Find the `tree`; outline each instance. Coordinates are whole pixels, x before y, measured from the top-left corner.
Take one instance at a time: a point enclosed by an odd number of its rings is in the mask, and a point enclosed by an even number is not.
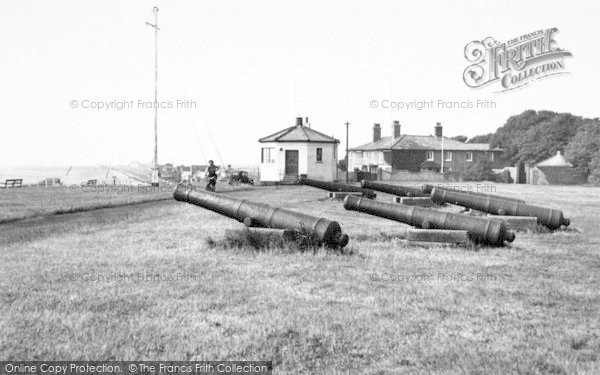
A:
[[[578,131],[565,148],[565,155],[570,162],[572,162],[576,169],[588,175],[592,174],[592,169],[596,168],[599,173],[600,171],[600,165],[598,164],[592,165],[592,159],[596,157],[600,157],[600,120],[596,119],[591,120],[587,120],[580,126]]]
[[[577,132],[579,127],[584,121],[581,117],[566,113],[557,113],[550,111],[538,111],[528,110],[516,116],[512,116],[507,120],[506,124],[497,130],[490,140],[491,147],[498,147],[504,150],[502,158],[507,163],[512,164],[527,161],[537,162],[555,154],[557,150],[563,150]]]
[[[494,181],[495,177],[492,170],[492,166],[490,162],[486,160],[479,160],[466,167],[461,173],[462,178],[466,181],[481,181],[485,180],[490,181]]]
[[[490,140],[494,133],[487,133],[489,134],[479,135],[475,136],[471,138],[466,142],[468,143],[489,143]]]
[[[459,136],[455,136],[450,139],[458,140],[457,141],[465,143],[467,141],[468,137],[463,135],[457,135]]]
[[[589,181],[595,183],[600,183],[600,150],[598,150],[592,155],[590,163],[590,172]]]

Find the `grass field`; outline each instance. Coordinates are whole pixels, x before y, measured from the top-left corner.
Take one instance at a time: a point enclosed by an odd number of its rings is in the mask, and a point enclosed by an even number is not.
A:
[[[600,364],[600,188],[496,185],[496,193],[523,197],[528,203],[561,208],[576,230],[551,233],[519,233],[511,246],[503,248],[410,245],[393,237],[404,225],[343,209],[341,202],[325,199],[326,192],[308,187],[262,187],[227,194],[338,220],[350,239],[348,254],[323,251],[307,252],[228,250],[207,246],[207,238],[220,239],[227,229],[242,228],[240,223],[188,204],[169,200],[47,217],[38,215],[90,203],[86,195],[77,198],[72,192],[47,189],[41,199],[37,190],[0,191],[1,218],[37,215],[39,217],[0,225],[0,359],[28,360],[90,359],[117,360],[273,360],[276,373],[342,373],[393,374],[397,373],[484,374],[599,374]],[[143,194],[128,197],[105,194],[104,203],[149,197]],[[390,199],[383,193],[378,199]]]

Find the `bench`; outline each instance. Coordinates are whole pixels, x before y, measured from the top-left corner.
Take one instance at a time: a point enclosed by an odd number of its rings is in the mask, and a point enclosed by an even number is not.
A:
[[[22,187],[22,179],[6,179],[6,180],[3,185],[0,185],[1,188],[7,188]]]

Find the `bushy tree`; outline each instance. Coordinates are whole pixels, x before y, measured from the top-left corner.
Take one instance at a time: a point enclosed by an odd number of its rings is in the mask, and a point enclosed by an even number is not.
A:
[[[589,176],[593,168],[600,169],[600,164],[596,167],[592,167],[592,159],[600,156],[600,120],[596,119],[590,120],[586,120],[580,127],[578,131],[565,148],[565,155],[574,165],[579,170]]]
[[[468,137],[463,135],[457,135],[459,136],[455,136],[451,138],[460,142],[464,142],[463,143],[467,141]]]
[[[494,174],[492,170],[492,166],[490,162],[486,160],[479,160],[471,164],[461,171],[461,175],[464,181],[470,181],[485,181],[483,180],[492,181],[496,180]]]
[[[600,150],[598,150],[592,155],[591,160],[589,166],[590,172],[589,181],[596,184],[600,183]]]
[[[469,139],[468,139],[467,143],[489,143],[490,140],[494,133],[487,133],[489,134],[479,135],[475,136]]]
[[[504,151],[502,158],[508,164],[526,161],[537,162],[554,155],[556,151],[564,149],[577,132],[579,127],[584,121],[581,117],[566,113],[557,113],[550,111],[538,111],[528,110],[516,116],[512,116],[507,120],[506,124],[497,130],[490,140],[491,147],[501,147]]]

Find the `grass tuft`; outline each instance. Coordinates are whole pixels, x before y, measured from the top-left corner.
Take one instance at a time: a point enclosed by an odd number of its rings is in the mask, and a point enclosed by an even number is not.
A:
[[[324,246],[316,239],[313,233],[310,229],[304,228],[300,231],[296,231],[291,233],[280,231],[265,229],[267,230],[245,228],[241,230],[230,230],[226,231],[223,237],[216,239],[210,236],[205,239],[206,245],[210,248],[241,250],[281,252],[284,253],[302,253],[311,251],[316,254],[320,251],[334,251],[346,255],[352,255],[357,252],[352,249],[330,249]]]

